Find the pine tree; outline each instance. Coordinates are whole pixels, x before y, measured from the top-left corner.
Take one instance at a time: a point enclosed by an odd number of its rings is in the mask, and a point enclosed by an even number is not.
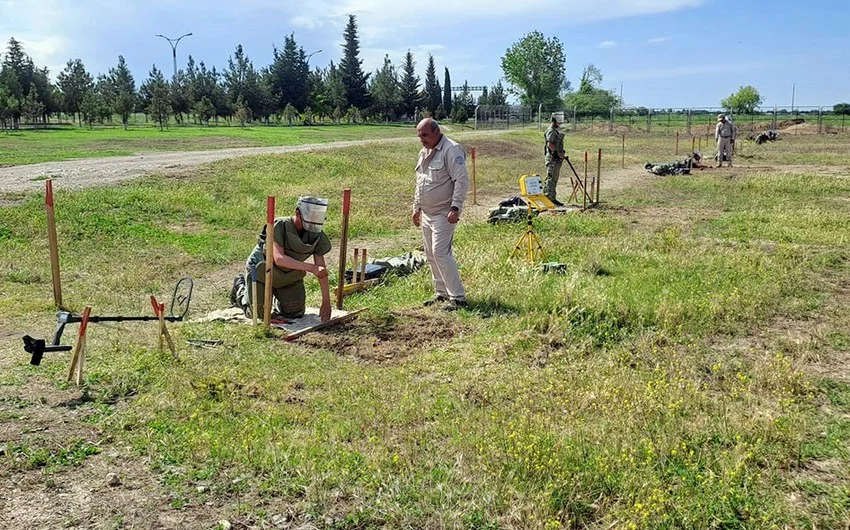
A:
[[[428,112],[432,117],[436,117],[438,107],[441,105],[442,97],[439,83],[436,76],[436,70],[433,56],[429,54],[428,65],[426,70],[425,89],[425,105]]]
[[[401,97],[399,89],[399,83],[394,69],[388,55],[385,55],[384,62],[382,68],[376,72],[371,88],[373,104],[373,111],[387,121],[395,118],[395,112],[401,101]]]
[[[136,98],[136,92],[134,79],[123,57],[119,54],[117,67],[110,69],[107,79],[111,95],[111,102],[112,110],[117,114],[121,116],[123,127],[127,129],[130,116],[134,110]]]
[[[32,85],[28,94],[22,103],[21,108],[22,113],[25,118],[36,127],[36,121],[43,117],[45,109],[45,105],[39,101],[36,87]]]
[[[161,130],[164,130],[171,112],[170,97],[170,91],[169,86],[162,73],[154,64],[149,74],[149,77],[140,89],[140,93],[148,94],[150,103],[146,109],[147,114],[159,125]]]
[[[79,114],[80,108],[82,101],[86,94],[92,91],[94,87],[92,76],[87,72],[83,63],[80,59],[68,60],[65,68],[58,76],[58,85],[63,94],[64,106],[64,111],[69,114]],[[82,126],[82,119],[80,116],[80,126]]]
[[[409,116],[414,117],[416,109],[422,106],[422,97],[419,87],[420,81],[419,77],[415,75],[415,64],[412,53],[408,50],[405,59],[400,91],[401,101],[401,112]]]
[[[482,93],[478,100],[478,105],[489,105],[489,99],[488,90],[486,86],[484,86],[483,89]]]
[[[507,101],[507,96],[504,88],[500,80],[491,89],[489,97],[489,105],[500,106],[506,105]]]
[[[294,38],[294,33],[285,38],[283,50],[274,49],[274,60],[271,67],[274,91],[278,99],[279,108],[285,108],[289,103],[297,109],[304,109],[307,105],[309,94],[309,82],[308,78],[309,68],[303,48],[299,47]]]
[[[359,41],[357,34],[356,17],[349,14],[349,21],[344,32],[343,56],[339,66],[343,83],[346,89],[346,97],[348,105],[364,108],[368,107],[370,103],[367,85],[369,74],[364,74],[362,67],[362,62],[359,58]]]
[[[452,99],[451,80],[449,71],[446,66],[445,70],[443,92],[443,106],[446,116],[451,116],[452,106]]]

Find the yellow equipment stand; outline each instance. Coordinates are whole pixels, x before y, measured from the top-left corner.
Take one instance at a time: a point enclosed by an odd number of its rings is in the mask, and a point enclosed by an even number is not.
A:
[[[533,266],[538,256],[542,260],[546,259],[542,244],[533,224],[533,211],[545,211],[556,207],[543,192],[541,177],[537,175],[522,175],[519,180],[521,195],[526,202],[528,209],[526,228],[516,244],[510,256],[511,259],[520,252],[525,251],[525,260]]]

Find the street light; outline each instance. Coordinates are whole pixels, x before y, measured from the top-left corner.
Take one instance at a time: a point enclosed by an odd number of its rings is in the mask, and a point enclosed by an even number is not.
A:
[[[309,62],[310,58],[314,55],[322,52],[321,48],[320,50],[315,51],[306,56],[305,63],[309,64]]]
[[[177,71],[177,66],[176,51],[177,45],[182,38],[194,35],[191,32],[186,34],[182,35],[176,39],[172,39],[168,37],[160,34],[155,35],[168,41],[172,48],[173,56],[173,63],[174,79],[176,79]]]

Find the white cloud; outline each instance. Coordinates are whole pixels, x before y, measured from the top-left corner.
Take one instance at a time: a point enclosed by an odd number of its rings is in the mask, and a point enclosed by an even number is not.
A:
[[[660,13],[702,6],[706,0],[643,0],[636,2],[632,0],[598,0],[594,2],[575,0],[527,0],[523,2],[512,0],[465,0],[459,8],[464,17],[446,18],[443,23],[462,25],[468,20],[482,21],[512,17],[536,16],[540,13],[551,12],[569,13],[569,24],[576,24],[591,21]],[[358,32],[362,40],[379,40],[383,38],[411,38],[412,30],[421,30],[432,25],[431,18],[424,17],[421,4],[396,0],[314,0],[294,8],[298,16],[334,20],[337,24],[349,14],[357,15]]]
[[[604,49],[608,49],[615,48],[617,45],[617,41],[607,40],[602,42],[598,45],[599,48]]]
[[[665,36],[663,37],[658,37],[652,38],[647,41],[647,43],[652,44],[659,44],[671,41],[673,40],[673,37]]]

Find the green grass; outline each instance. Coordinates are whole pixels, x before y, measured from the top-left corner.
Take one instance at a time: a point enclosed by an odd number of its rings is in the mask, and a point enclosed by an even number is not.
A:
[[[121,128],[86,128],[24,129],[0,135],[0,167],[70,159],[130,155],[139,153],[163,151],[182,151],[248,147],[282,146],[336,141],[404,137],[411,136],[412,127],[409,123],[388,125],[327,125],[307,127],[301,126],[290,127],[286,126],[216,127],[174,126],[164,131],[149,127],[131,127],[128,131]]]
[[[827,315],[828,283],[848,282],[849,180],[836,175],[747,172],[731,176],[706,171],[690,177],[651,179],[636,188],[608,192],[603,209],[535,220],[549,260],[567,263],[567,275],[550,275],[507,258],[523,226],[464,221],[456,233],[455,250],[472,307],[453,316],[417,307],[432,291],[426,270],[350,298],[347,307],[370,307],[346,335],[316,335],[294,343],[273,340],[247,326],[195,322],[171,326],[182,360],[157,352],[153,326],[90,328],[86,387],[97,403],[123,402],[117,410],[97,408],[86,418],[149,457],[179,505],[202,500],[194,485],[210,483],[213,502],[254,499],[241,509],[262,521],[261,503],[281,502],[334,528],[417,527],[510,528],[823,528],[840,526],[850,515],[846,470],[850,461],[850,396],[846,382],[813,373],[811,359],[848,355],[844,308]],[[221,268],[246,258],[263,218],[266,194],[277,195],[281,215],[305,192],[332,197],[327,233],[337,242],[340,189],[353,188],[353,241],[391,256],[409,249],[419,238],[408,222],[416,144],[256,158],[212,163],[190,179],[151,178],[109,188],[57,193],[57,216],[66,303],[79,311],[85,304],[104,312],[146,312],[145,295],[166,293],[175,278],[190,272],[202,287],[195,308],[225,307],[229,283],[205,285]],[[41,196],[32,196],[19,205],[0,209],[0,319],[10,326],[49,330],[53,314],[48,263],[44,220]],[[479,140],[479,197],[513,196],[519,174],[540,169],[537,131]],[[19,377],[63,380],[67,355],[52,355],[37,369],[14,367]],[[818,315],[822,341],[785,340],[780,330]],[[642,139],[645,150],[628,155],[632,166],[646,156],[670,158],[670,145],[663,139]],[[569,152],[598,146],[613,151],[619,139],[567,136]],[[216,350],[191,350],[182,340],[193,336],[224,341]],[[789,142],[788,159],[831,147]],[[834,470],[829,480],[806,470],[829,463]],[[308,281],[309,302],[317,303],[317,283]],[[605,170],[615,169],[621,161],[605,159]]]

